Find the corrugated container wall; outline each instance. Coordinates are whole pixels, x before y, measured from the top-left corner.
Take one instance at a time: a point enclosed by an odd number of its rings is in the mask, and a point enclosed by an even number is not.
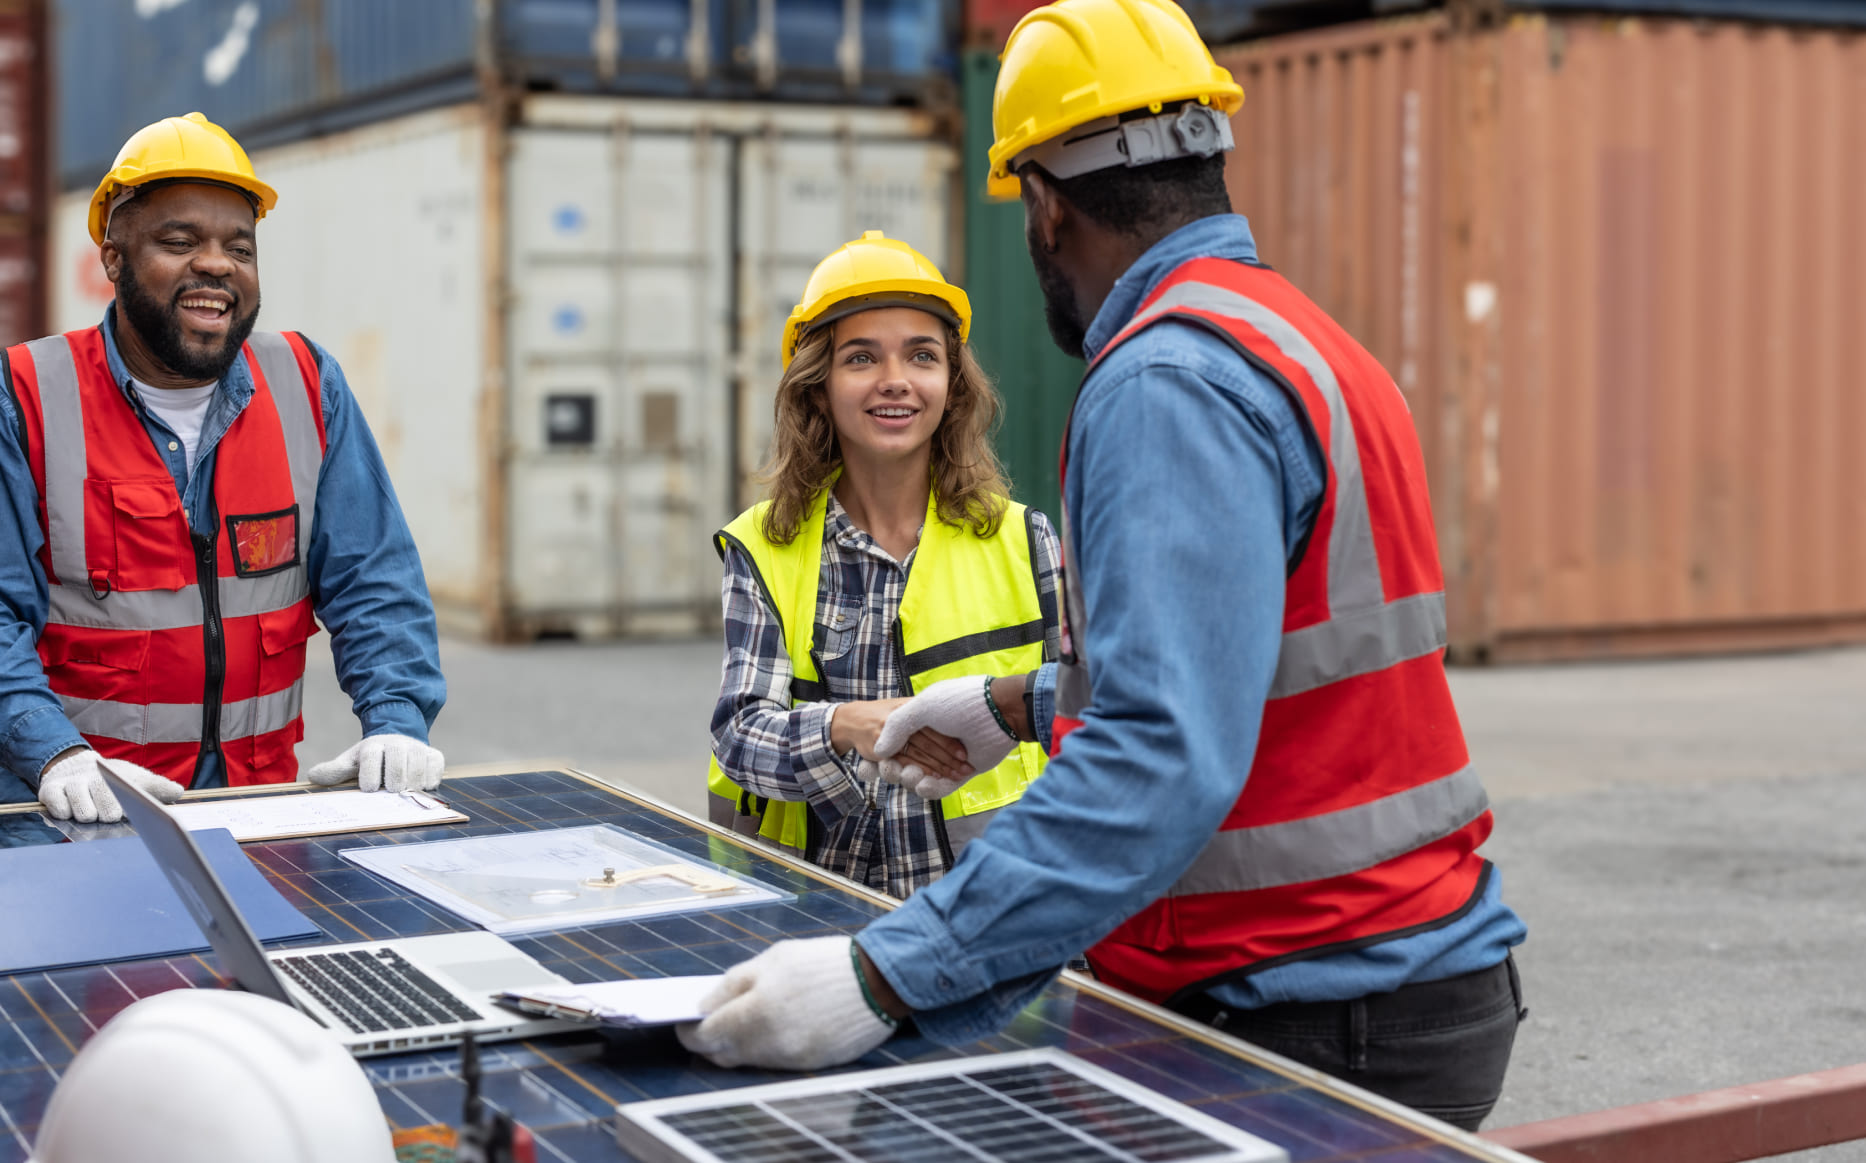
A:
[[[46,162],[45,17],[43,0],[5,0],[0,3],[0,345],[10,345],[40,336],[44,330],[45,308],[44,279],[47,213],[50,184]]]
[[[381,446],[442,618],[450,627],[495,637],[689,632],[718,620],[720,568],[710,536],[752,498],[749,480],[769,441],[781,329],[817,260],[866,228],[880,228],[946,263],[957,158],[928,114],[887,109],[533,95],[510,124],[488,119],[482,105],[451,106],[254,154],[255,167],[281,194],[263,225],[265,327],[300,329],[334,353]],[[55,220],[55,326],[92,326],[111,296],[85,225],[86,191],[61,196]]]
[[[58,65],[58,166],[64,189],[93,184],[129,134],[156,116],[200,110],[233,131],[250,148],[261,148],[470,99],[476,92],[482,46],[497,77],[519,90],[867,104],[951,105],[959,28],[957,0],[443,0],[137,0],[55,0]]]
[[[1248,91],[1229,174],[1235,205],[1252,219],[1263,255],[1334,314],[1396,375],[1422,432],[1447,575],[1454,657],[1511,659],[1788,646],[1866,639],[1866,400],[1851,352],[1866,327],[1866,232],[1851,204],[1866,175],[1866,41],[1854,34],[1699,21],[1527,15],[1461,31],[1443,14],[1282,37],[1220,53]]]
[[[986,196],[987,152],[992,140],[990,108],[998,66],[995,52],[968,51],[962,72],[965,119],[965,259],[962,281],[975,311],[970,343],[983,368],[995,379],[1004,403],[1003,420],[996,436],[996,448],[1010,476],[1015,498],[1060,522],[1061,509],[1057,468],[1061,434],[1083,370],[1082,361],[1064,356],[1049,339],[1040,289],[1026,249],[1022,203],[989,200]]]

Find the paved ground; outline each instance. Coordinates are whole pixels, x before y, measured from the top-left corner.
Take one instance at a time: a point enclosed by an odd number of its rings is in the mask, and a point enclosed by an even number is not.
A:
[[[1722,660],[1454,671],[1454,690],[1496,805],[1498,828],[1488,850],[1503,871],[1507,896],[1529,923],[1532,939],[1518,952],[1530,1004],[1495,1127],[1866,1061],[1866,650]],[[717,644],[689,642],[593,647],[562,643],[495,649],[450,641],[442,649],[453,692],[434,739],[454,763],[561,756],[604,778],[633,784],[691,810],[701,810],[707,722],[718,679]],[[331,679],[327,654],[313,660],[303,757],[321,759],[354,741],[355,724]],[[1796,1157],[1826,1163],[1866,1159],[1863,1143]]]

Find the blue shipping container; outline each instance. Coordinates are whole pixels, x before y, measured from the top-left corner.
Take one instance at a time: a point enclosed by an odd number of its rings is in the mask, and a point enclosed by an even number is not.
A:
[[[256,148],[471,98],[477,92],[475,0],[55,0],[57,167],[63,187],[94,183],[129,134],[156,117],[199,109]],[[924,104],[952,101],[957,67],[957,0],[861,0],[851,8],[860,26],[845,30],[845,0],[496,0],[494,40],[501,76],[520,89],[726,99]]]

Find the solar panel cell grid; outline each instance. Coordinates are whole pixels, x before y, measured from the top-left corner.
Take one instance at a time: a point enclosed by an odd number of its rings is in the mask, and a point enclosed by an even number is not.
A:
[[[780,939],[852,932],[887,906],[717,837],[683,820],[563,772],[541,771],[448,780],[442,796],[474,820],[468,825],[370,834],[364,843],[403,843],[543,827],[611,823],[798,894],[793,902],[520,937],[515,943],[573,980],[722,971]],[[1293,1160],[1336,1163],[1410,1151],[1420,1163],[1487,1157],[1436,1139],[1416,1126],[1395,1122],[1060,982],[1046,991],[1000,1035],[954,1051],[905,1032],[857,1065],[871,1067],[1047,1046],[1060,1047],[1285,1146]],[[541,1159],[559,1163],[627,1159],[614,1142],[615,1104],[792,1079],[797,1076],[717,1068],[684,1052],[670,1032],[582,1034],[484,1048],[485,1092],[491,1105],[512,1111],[535,1131]],[[206,960],[184,957],[0,978],[0,1163],[22,1162],[59,1073],[86,1038],[131,1000],[175,988],[221,984]],[[355,835],[248,844],[245,850],[283,894],[326,933],[319,943],[460,930],[465,923],[344,862],[335,852],[360,841]],[[389,1120],[399,1128],[458,1120],[463,1093],[454,1052],[425,1052],[365,1062]],[[0,841],[57,833],[17,822],[37,816],[0,815]],[[895,1142],[895,1130],[869,1122],[873,1140]],[[1098,1114],[1117,1143],[1121,1116]],[[1136,1156],[1171,1163],[1173,1156]]]

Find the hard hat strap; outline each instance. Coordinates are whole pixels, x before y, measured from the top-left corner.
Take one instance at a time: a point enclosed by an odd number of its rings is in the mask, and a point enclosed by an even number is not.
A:
[[[1229,120],[1214,107],[1189,100],[1180,108],[1126,120],[1112,116],[1079,127],[1065,135],[1034,146],[1014,157],[1009,168],[1013,174],[1026,164],[1036,163],[1056,178],[1070,178],[1116,166],[1137,167],[1190,156],[1209,157],[1235,148]]]

